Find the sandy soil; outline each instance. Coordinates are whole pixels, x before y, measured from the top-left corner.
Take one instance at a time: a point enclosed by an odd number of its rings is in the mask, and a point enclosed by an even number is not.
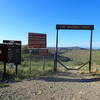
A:
[[[10,87],[0,88],[0,100],[100,100],[100,79],[92,77],[91,75],[81,74],[73,72],[59,72],[55,75],[51,76],[46,77],[48,76],[37,78],[32,79],[34,80],[23,80],[22,82],[10,83]]]

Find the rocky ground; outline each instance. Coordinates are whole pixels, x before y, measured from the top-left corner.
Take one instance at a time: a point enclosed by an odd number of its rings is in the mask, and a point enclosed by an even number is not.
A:
[[[0,89],[0,100],[100,100],[100,78],[96,78],[90,75],[86,74],[81,74],[73,72],[59,72],[55,75],[51,76],[47,76],[38,78],[34,78],[31,80],[23,80],[22,82],[10,83],[9,82],[10,86],[9,87],[1,88]]]

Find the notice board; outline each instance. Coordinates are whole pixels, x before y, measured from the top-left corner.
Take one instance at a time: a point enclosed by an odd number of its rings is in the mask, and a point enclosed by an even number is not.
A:
[[[7,62],[10,63],[21,64],[21,41],[5,40],[3,40],[3,44],[6,44],[8,47],[8,53]]]

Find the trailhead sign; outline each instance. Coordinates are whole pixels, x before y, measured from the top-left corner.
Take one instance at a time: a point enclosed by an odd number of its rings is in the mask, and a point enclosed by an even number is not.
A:
[[[48,56],[48,49],[33,49],[31,53],[33,56]]]
[[[56,29],[68,29],[81,30],[94,30],[94,25],[67,25],[61,24],[57,24],[56,27]]]
[[[7,40],[3,40],[3,44],[7,45],[8,47],[8,53],[7,62],[10,63],[21,64],[21,41],[17,41]]]

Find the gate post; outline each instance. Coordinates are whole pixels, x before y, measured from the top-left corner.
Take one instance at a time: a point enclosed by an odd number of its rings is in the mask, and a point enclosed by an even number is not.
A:
[[[57,28],[56,40],[56,51],[54,61],[54,72],[57,72],[57,62],[58,58],[57,60],[58,50],[58,30]]]
[[[92,40],[93,30],[91,30],[90,39],[90,53],[89,66],[89,71],[91,74],[91,70],[92,58]]]

